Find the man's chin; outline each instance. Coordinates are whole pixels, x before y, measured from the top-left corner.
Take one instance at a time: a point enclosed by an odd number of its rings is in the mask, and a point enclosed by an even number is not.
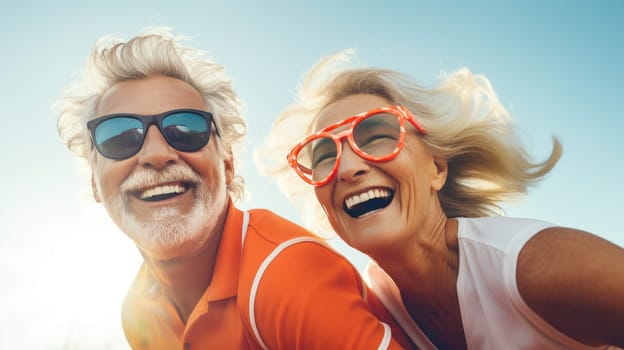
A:
[[[168,222],[179,221],[184,218],[185,214],[179,209],[175,207],[165,207],[157,210],[152,211],[147,215],[140,218],[140,221],[147,225],[154,223],[159,224],[165,224]],[[139,221],[139,215],[134,215]]]
[[[194,246],[194,237],[177,235],[172,237],[171,235],[161,236],[156,235],[148,236],[136,236],[131,238],[142,252],[148,255],[152,258],[161,259],[170,259],[186,255],[189,247]]]
[[[188,249],[196,245],[206,224],[201,214],[205,211],[203,206],[195,206],[190,213],[183,213],[178,208],[172,207],[167,207],[145,213],[132,213],[128,210],[122,212],[121,218],[119,225],[122,229],[135,243],[142,252],[158,259],[165,258],[171,258],[184,255]]]

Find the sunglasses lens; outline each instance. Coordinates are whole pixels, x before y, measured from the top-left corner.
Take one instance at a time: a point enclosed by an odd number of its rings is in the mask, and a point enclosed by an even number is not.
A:
[[[313,139],[306,143],[297,155],[297,162],[299,167],[307,177],[315,181],[322,181],[331,173],[336,163],[337,151],[336,144],[332,138],[325,136],[320,136],[320,137]]]
[[[144,137],[144,131],[141,120],[129,117],[118,117],[103,121],[102,123],[98,124],[94,132],[96,148],[103,156],[114,159],[121,159],[129,157],[136,153],[141,147]]]
[[[169,115],[162,120],[162,129],[165,136],[170,145],[179,150],[187,152],[197,151],[207,144],[210,136],[210,127],[209,120],[203,116],[197,113],[185,111],[186,112],[177,112]]]
[[[353,131],[353,136],[355,143],[360,150],[367,155],[374,157],[382,157],[387,156],[393,153],[399,145],[400,133],[401,135],[400,121],[398,117],[390,113],[378,113],[361,120],[355,127]]]

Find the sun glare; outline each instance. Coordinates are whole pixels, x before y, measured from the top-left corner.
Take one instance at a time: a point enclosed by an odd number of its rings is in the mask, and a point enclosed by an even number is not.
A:
[[[36,277],[36,287],[31,290],[28,299],[33,301],[33,306],[40,310],[47,319],[46,325],[49,332],[41,336],[46,348],[55,349],[99,349],[106,350],[128,349],[121,326],[121,306],[127,290],[141,262],[140,255],[133,244],[108,218],[103,208],[95,203],[85,205],[84,201],[76,201],[72,203],[65,203],[61,213],[57,213],[46,221],[55,224],[48,233],[52,239],[44,254],[39,254],[40,259],[31,263]]]

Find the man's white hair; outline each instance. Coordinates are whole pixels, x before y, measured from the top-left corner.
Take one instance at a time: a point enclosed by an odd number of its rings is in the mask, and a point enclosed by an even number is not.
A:
[[[111,36],[105,36],[97,41],[88,59],[86,66],[79,79],[69,86],[61,95],[53,107],[59,114],[57,126],[61,139],[74,154],[93,164],[95,152],[86,124],[94,115],[102,95],[115,84],[123,81],[149,78],[155,76],[165,76],[175,78],[185,82],[192,86],[202,95],[209,110],[213,115],[219,132],[219,148],[223,156],[230,150],[235,151],[246,131],[246,124],[241,115],[241,104],[232,87],[231,80],[225,73],[223,67],[204,57],[206,52],[193,48],[184,46],[180,43],[188,38],[172,35],[169,28],[148,28],[137,36],[127,41]],[[244,193],[244,181],[240,175],[235,174],[232,184],[227,189],[233,200],[240,200]]]

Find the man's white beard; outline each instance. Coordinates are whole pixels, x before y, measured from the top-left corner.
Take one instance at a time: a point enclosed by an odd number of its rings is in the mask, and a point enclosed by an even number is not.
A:
[[[221,194],[218,188],[212,189],[205,184],[201,176],[188,167],[184,166],[172,166],[163,171],[144,170],[132,175],[121,185],[122,191],[116,198],[111,198],[109,205],[109,211],[118,213],[119,220],[118,225],[142,250],[157,252],[169,251],[185,243],[198,239],[216,218],[212,218],[207,203],[214,205]],[[128,189],[144,187],[169,181],[183,181],[194,184],[189,191],[193,191],[194,202],[190,212],[182,213],[179,208],[171,207],[166,207],[154,210],[149,220],[139,220],[129,205],[130,200]]]
[[[210,219],[207,215],[205,193],[202,188],[196,188],[197,192],[193,207],[189,213],[185,214],[181,213],[178,208],[161,208],[154,211],[152,220],[145,222],[137,220],[136,216],[128,209],[124,201],[118,198],[117,203],[121,221],[120,225],[129,237],[137,243],[137,245],[149,251],[161,251],[176,247],[183,243],[194,239],[199,235]],[[202,183],[200,187],[206,187]]]

